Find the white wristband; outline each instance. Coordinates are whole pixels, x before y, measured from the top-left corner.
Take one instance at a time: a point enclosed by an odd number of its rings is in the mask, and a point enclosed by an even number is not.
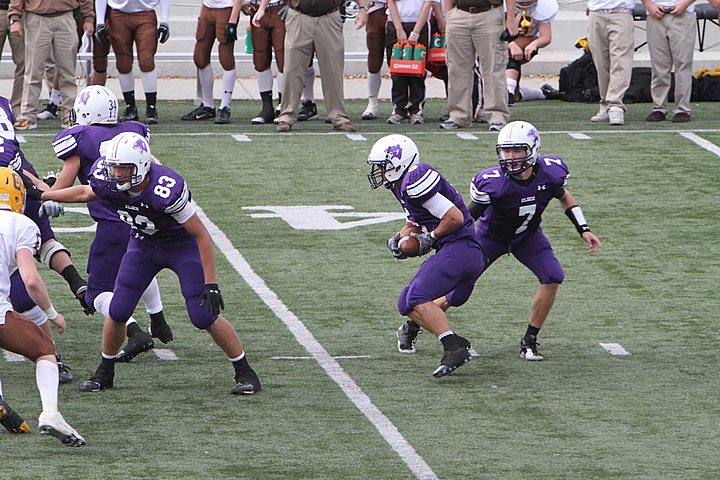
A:
[[[55,310],[53,305],[51,304],[49,308],[44,311],[49,320],[53,320],[57,318],[58,314],[59,313]]]

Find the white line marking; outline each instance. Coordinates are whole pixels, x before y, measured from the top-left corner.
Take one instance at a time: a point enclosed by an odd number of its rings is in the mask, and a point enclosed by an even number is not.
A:
[[[567,133],[574,139],[579,140],[587,140],[591,138],[591,137],[583,133],[575,132],[571,132]]]
[[[368,140],[362,135],[358,134],[353,134],[347,133],[349,134],[346,134],[349,139],[353,141],[364,141]]]
[[[610,354],[614,356],[628,356],[632,354],[626,350],[625,350],[623,346],[617,343],[600,343],[600,346],[604,349]]]
[[[3,350],[3,355],[6,361],[11,362],[16,362],[25,361],[25,357],[16,353],[5,350]]]
[[[174,361],[178,360],[178,358],[174,352],[170,349],[154,348],[153,351],[157,358],[161,360]]]
[[[232,138],[239,142],[250,142],[251,140],[248,135],[240,134],[236,134],[232,135]]]
[[[706,140],[700,137],[694,133],[688,132],[680,132],[680,135],[719,157],[720,157],[720,147],[719,147],[713,143]]]
[[[314,357],[304,356],[275,356],[270,359],[277,360],[307,360],[314,359]],[[331,358],[338,359],[368,359],[373,357],[365,355],[357,355],[355,356],[335,356]]]
[[[263,279],[255,273],[249,264],[221,230],[206,216],[201,208],[196,204],[197,212],[213,238],[216,245],[229,262],[261,299],[286,326],[298,341],[337,384],[345,394],[375,427],[385,440],[400,457],[418,479],[438,479],[437,475],[400,433],[395,425],[378,409],[356,383],[314,337],[304,324],[297,317],[265,283]]]
[[[25,143],[26,141],[23,135],[16,135],[16,140],[20,143]]]
[[[478,137],[472,134],[463,132],[461,133],[457,133],[457,137],[464,140],[476,140],[479,138]]]

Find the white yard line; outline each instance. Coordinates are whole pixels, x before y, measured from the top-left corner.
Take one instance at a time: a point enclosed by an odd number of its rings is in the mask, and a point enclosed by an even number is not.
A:
[[[152,350],[158,359],[163,360],[170,361],[174,361],[178,360],[178,358],[172,349],[155,348]]]
[[[236,134],[232,135],[232,138],[239,142],[250,142],[251,140],[249,136],[244,134]]]
[[[25,361],[25,357],[21,355],[5,350],[3,350],[3,355],[6,361],[11,362],[16,362]]]
[[[583,133],[577,132],[571,132],[567,133],[574,139],[579,140],[587,140],[591,138],[591,137]]]
[[[626,350],[623,346],[617,343],[600,343],[600,346],[607,351],[610,355],[617,356],[628,356],[632,354]]]
[[[206,216],[200,207],[196,205],[198,212],[219,249],[229,262],[261,299],[286,326],[296,339],[318,363],[345,394],[375,427],[382,437],[400,457],[418,479],[437,479],[437,475],[401,434],[393,423],[378,409],[356,383],[314,337],[310,331],[267,285],[261,277],[257,275],[249,264],[221,230]]]
[[[309,360],[314,359],[314,357],[306,356],[275,356],[270,359],[277,360]],[[348,355],[344,356],[335,356],[331,358],[338,359],[368,359],[373,357],[364,355],[354,355],[356,356]]]
[[[696,144],[719,157],[720,157],[720,147],[719,147],[713,143],[706,140],[700,137],[694,133],[688,132],[680,132],[680,135]]]

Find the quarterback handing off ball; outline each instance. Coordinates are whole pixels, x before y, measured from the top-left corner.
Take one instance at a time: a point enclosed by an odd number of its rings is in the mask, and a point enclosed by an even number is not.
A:
[[[400,231],[400,238],[398,244],[400,251],[409,257],[414,257],[418,255],[419,247],[419,241],[410,235],[413,233],[419,234],[423,231],[415,226],[406,224]]]

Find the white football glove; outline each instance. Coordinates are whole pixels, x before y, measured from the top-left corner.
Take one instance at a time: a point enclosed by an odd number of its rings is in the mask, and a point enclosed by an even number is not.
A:
[[[64,214],[64,205],[58,202],[54,201],[44,201],[39,208],[39,217],[47,216],[49,218],[56,218]]]

